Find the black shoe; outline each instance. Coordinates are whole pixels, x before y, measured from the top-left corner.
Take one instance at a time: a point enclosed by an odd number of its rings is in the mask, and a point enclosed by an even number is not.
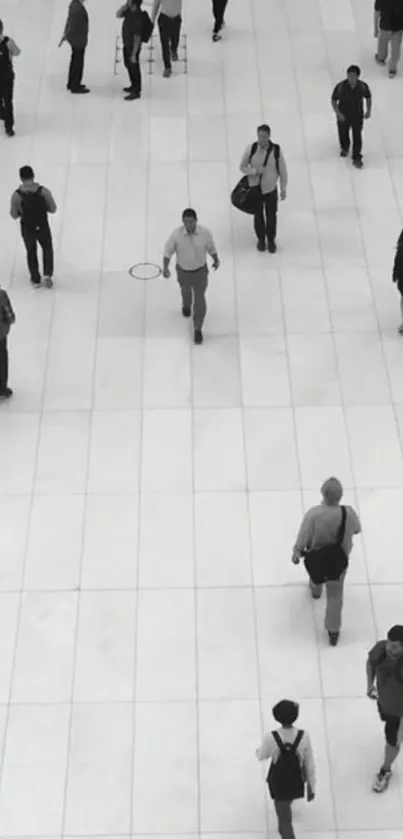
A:
[[[128,93],[132,92],[132,87],[130,86],[126,86],[128,87],[124,87],[123,90],[124,93]]]
[[[340,157],[345,158],[348,156],[348,150],[342,149],[340,151]]]
[[[70,92],[73,94],[86,94],[90,93],[90,91],[87,87],[83,86],[80,87],[76,89],[70,89]]]
[[[277,247],[275,241],[269,241],[268,245],[268,249],[269,253],[273,254],[277,252]]]
[[[352,161],[354,166],[359,169],[363,168],[363,162],[361,158],[356,158],[358,159],[353,159],[353,161]]]
[[[37,289],[41,287],[41,280],[40,278],[37,280],[31,280],[31,284],[33,288]]]
[[[10,137],[11,137],[15,136],[15,132],[13,128],[7,128],[6,131],[6,135]]]
[[[12,397],[13,395],[13,391],[9,388],[8,387],[1,391],[0,392],[0,398],[3,399],[8,399]]]
[[[179,59],[177,50],[171,52],[171,58],[173,62],[177,62]]]
[[[332,632],[328,631],[329,642],[331,646],[336,646],[338,642],[340,633],[338,632]]]
[[[172,76],[172,68],[166,67],[163,72],[163,76],[164,78],[168,78]]]
[[[195,330],[194,335],[194,343],[199,345],[203,343],[203,338],[202,331],[200,330]]]
[[[124,97],[125,101],[133,101],[139,99],[141,96],[141,94],[137,92],[131,91],[129,94]]]
[[[257,250],[261,252],[264,252],[266,248],[265,246],[265,242],[260,240],[258,240],[257,245]]]
[[[385,66],[386,62],[386,60],[384,59],[380,59],[378,56],[378,54],[375,54],[375,59],[376,63],[377,63],[382,66]]]
[[[221,41],[222,37],[220,33],[221,32],[215,32],[214,30],[212,37],[213,42],[217,42]]]
[[[183,317],[188,318],[191,316],[191,309],[192,308],[183,306],[182,309],[182,313]]]
[[[393,69],[389,69],[389,70],[388,74],[389,78],[395,78],[397,74],[397,70]]]

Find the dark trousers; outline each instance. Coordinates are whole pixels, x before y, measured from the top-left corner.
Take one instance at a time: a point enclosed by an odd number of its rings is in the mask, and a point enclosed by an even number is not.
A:
[[[362,119],[351,120],[347,118],[344,122],[338,120],[337,123],[340,146],[343,151],[348,152],[350,147],[350,130],[352,134],[353,147],[352,154],[353,160],[361,160],[362,156],[362,137],[363,123]]]
[[[5,338],[0,339],[0,396],[7,389],[8,383],[8,358],[7,337],[3,337]]]
[[[292,802],[288,801],[281,801],[275,800],[274,803],[278,821],[278,831],[282,839],[295,839],[295,835],[292,822]]]
[[[141,94],[142,87],[142,83],[140,59],[140,50],[138,53],[135,62],[131,61],[132,51],[124,47],[123,54],[124,62],[129,78],[131,90],[137,94]]]
[[[85,48],[79,48],[71,47],[71,55],[68,76],[67,88],[73,91],[79,89],[82,83],[84,68]]]
[[[217,33],[220,31],[223,25],[225,12],[227,6],[228,0],[212,0],[213,13],[214,19],[214,32]]]
[[[0,80],[0,117],[4,122],[6,131],[12,130],[14,126],[14,113],[13,104],[14,82],[14,75]]]
[[[21,230],[23,239],[27,253],[27,260],[32,284],[39,284],[41,279],[38,262],[37,244],[41,246],[43,253],[43,275],[47,277],[52,277],[54,269],[54,259],[52,237],[49,224],[34,231],[29,231],[23,228]]]
[[[262,195],[262,199],[258,210],[254,217],[254,227],[257,238],[260,242],[265,242],[266,236],[269,242],[274,242],[276,237],[277,228],[278,188],[269,193]]]
[[[177,276],[181,291],[182,303],[183,308],[191,310],[193,304],[193,321],[195,330],[201,330],[203,325],[206,314],[206,293],[208,282],[208,270],[206,264],[197,270],[189,271],[183,269],[177,264]]]
[[[177,52],[179,44],[182,19],[181,16],[170,17],[162,13],[158,18],[158,24],[164,67],[167,69],[171,69],[171,54]]]

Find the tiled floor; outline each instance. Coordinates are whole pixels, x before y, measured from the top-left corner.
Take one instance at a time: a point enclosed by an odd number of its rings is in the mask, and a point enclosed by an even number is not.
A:
[[[261,839],[276,826],[254,753],[274,701],[287,695],[302,700],[302,725],[311,731],[318,762],[318,797],[311,807],[296,807],[297,829],[308,839],[401,839],[403,828],[403,761],[387,794],[376,797],[369,790],[382,751],[382,732],[373,706],[365,697],[365,651],[393,622],[403,622],[403,345],[397,334],[398,300],[391,282],[391,264],[403,207],[402,78],[391,81],[373,62],[372,0],[230,0],[224,43],[211,44],[210,0],[185,0],[189,74],[179,64],[171,81],[162,80],[159,53],[141,103],[122,103],[123,74],[113,79],[115,28],[113,0],[88,0],[92,29],[86,76],[93,93],[77,102],[64,91],[67,51],[56,49],[65,16],[66,0],[1,0],[1,16],[23,50],[17,69],[17,136],[12,142],[0,137],[0,221],[1,283],[8,287],[19,318],[10,341],[13,399],[0,413],[0,731],[3,744],[0,795],[0,837],[96,837],[209,834],[216,839]],[[347,587],[344,633],[339,649],[328,649],[322,626],[322,605],[309,602],[303,571],[290,566],[290,551],[302,509],[316,500],[321,480],[334,472],[362,516],[364,533],[354,552]],[[176,282],[132,280],[127,267],[144,259],[159,263],[164,239],[190,202],[217,237],[223,267],[211,279],[205,346],[195,349],[179,310]],[[289,199],[281,206],[278,256],[258,255],[248,219],[231,211],[228,199],[241,153],[262,120],[268,121],[287,158],[290,174]],[[57,248],[56,292],[31,292],[17,228],[8,217],[8,198],[23,163],[33,163],[39,180],[51,187],[61,208],[53,224]],[[359,173],[339,158],[328,95],[348,64],[358,61],[373,90],[375,109],[365,133],[365,169]]]

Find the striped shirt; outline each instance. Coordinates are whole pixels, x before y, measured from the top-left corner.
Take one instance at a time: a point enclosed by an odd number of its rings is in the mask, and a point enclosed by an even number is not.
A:
[[[217,249],[211,232],[206,228],[198,224],[193,234],[188,234],[184,226],[175,229],[167,241],[164,252],[164,259],[170,260],[175,252],[177,261],[177,265],[186,271],[195,271],[202,267],[206,264],[206,255],[217,256]]]

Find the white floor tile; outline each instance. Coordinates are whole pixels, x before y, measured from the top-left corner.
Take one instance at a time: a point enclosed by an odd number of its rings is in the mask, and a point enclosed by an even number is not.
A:
[[[247,495],[243,493],[211,492],[195,494],[195,532],[197,575],[197,583],[199,587],[240,586],[250,585],[251,579],[249,528],[249,516]]]
[[[84,512],[84,496],[78,495],[56,496],[38,495],[34,497],[31,516],[25,572],[25,586],[31,590],[76,590],[80,581],[80,566]]]
[[[194,582],[193,535],[193,501],[190,493],[185,495],[152,493],[143,495],[141,510],[139,587],[148,589],[183,588],[192,587]]]
[[[143,492],[185,492],[190,491],[192,484],[192,440],[191,417],[190,410],[150,410],[145,412],[143,416],[142,445],[142,469],[141,484]]]
[[[22,496],[0,495],[0,531],[2,535],[0,547],[0,588],[1,592],[17,591],[21,588],[24,569],[27,536],[29,526],[30,500],[29,496]]]
[[[122,492],[137,493],[139,486],[141,421],[140,413],[135,411],[123,412],[105,412],[94,413],[92,422],[88,485],[89,491],[95,493],[104,492],[109,493]]]
[[[83,546],[81,587],[85,589],[130,589],[135,588],[137,577],[138,530],[138,497],[133,495],[104,495],[88,495],[86,504]]]
[[[42,493],[83,493],[86,485],[89,437],[90,429],[90,418],[88,412],[62,412],[58,413],[50,413],[42,415],[35,483],[35,491]]]
[[[240,409],[231,409],[199,410],[194,412],[194,453],[195,487],[197,491],[237,491],[244,490],[246,486],[245,464],[242,421],[242,415]]]
[[[299,477],[292,412],[288,409],[275,408],[271,409],[250,409],[245,410],[244,414],[248,483],[249,489],[253,490],[282,489],[292,489],[299,487]]]

